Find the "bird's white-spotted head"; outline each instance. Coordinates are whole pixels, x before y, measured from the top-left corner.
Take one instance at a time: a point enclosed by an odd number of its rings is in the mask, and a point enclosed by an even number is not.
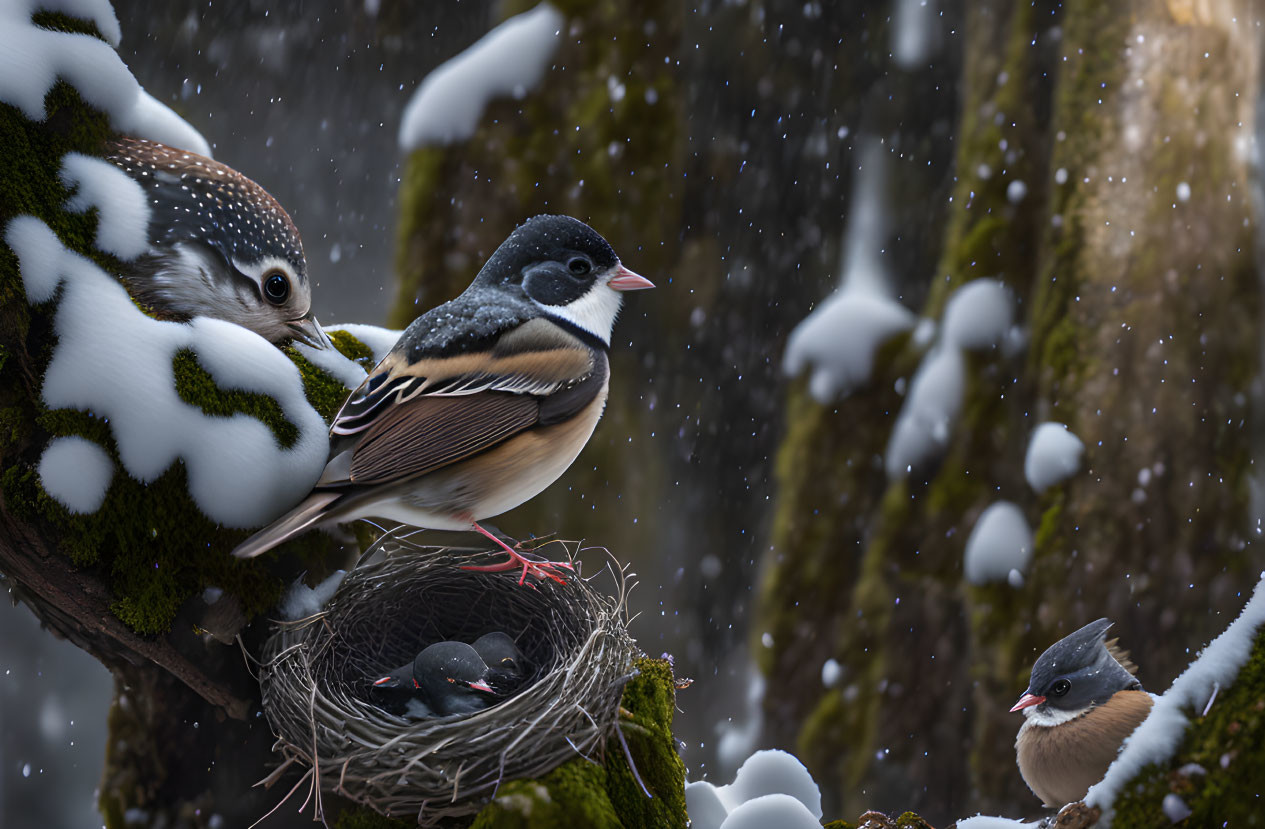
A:
[[[144,187],[151,206],[149,232],[151,251],[129,264],[125,278],[133,296],[160,314],[177,318],[211,316],[247,327],[275,344],[292,339],[317,347],[329,347],[329,340],[312,315],[310,286],[300,236],[288,214],[262,187],[229,167],[202,156],[143,139],[121,138],[109,144],[105,157]]]
[[[489,259],[472,287],[492,285],[519,289],[547,318],[607,346],[626,291],[655,287],[652,283],[623,266],[608,242],[586,224],[570,217],[544,215],[535,217],[520,225]]]

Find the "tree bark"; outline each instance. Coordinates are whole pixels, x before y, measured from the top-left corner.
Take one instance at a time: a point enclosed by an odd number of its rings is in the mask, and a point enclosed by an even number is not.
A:
[[[869,459],[882,452],[891,422],[874,416],[899,404],[890,383],[908,374],[920,355],[912,343],[889,355],[873,389],[831,409],[793,390],[779,468],[779,500],[757,631],[773,631],[765,672],[803,690],[766,701],[772,734],[796,741],[812,771],[841,793],[845,810],[917,808],[934,823],[976,810],[1037,811],[1012,762],[1018,717],[1006,713],[1040,650],[1087,621],[1107,615],[1136,658],[1146,687],[1161,691],[1201,644],[1225,626],[1224,614],[1261,568],[1262,553],[1248,541],[1253,379],[1259,372],[1257,214],[1249,152],[1259,87],[1259,36],[1248,4],[1229,4],[1214,11],[1181,3],[1074,4],[977,4],[968,15],[953,203],[926,315],[937,316],[951,290],[978,276],[997,276],[1012,288],[1029,335],[1026,358],[986,355],[970,360],[966,403],[944,457],[936,467],[890,483]],[[966,584],[961,566],[964,544],[980,511],[1000,498],[1019,504],[1036,530],[1034,557],[1021,586]],[[1023,454],[1034,426],[1045,419],[1064,422],[1087,446],[1079,474],[1038,496],[1023,481]],[[823,690],[811,675],[829,657],[844,666],[841,687]],[[825,477],[848,495],[832,504],[820,493],[808,515],[801,498]],[[836,636],[807,641],[793,621],[803,614]],[[1006,191],[1017,179],[1028,191],[1017,203]],[[817,578],[842,559],[843,576]]]

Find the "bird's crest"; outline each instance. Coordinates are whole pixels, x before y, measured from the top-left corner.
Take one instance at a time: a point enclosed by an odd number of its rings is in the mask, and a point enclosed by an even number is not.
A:
[[[1130,659],[1130,651],[1121,648],[1118,643],[1118,638],[1113,638],[1104,642],[1104,645],[1110,655],[1127,671],[1131,674],[1136,676],[1138,669],[1137,665]]]

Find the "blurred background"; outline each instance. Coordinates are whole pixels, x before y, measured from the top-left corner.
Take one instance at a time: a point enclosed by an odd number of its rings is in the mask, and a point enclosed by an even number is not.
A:
[[[1238,610],[1265,561],[1259,545],[1261,413],[1259,106],[1262,10],[1252,3],[947,0],[556,3],[551,12],[523,2],[410,3],[398,0],[154,4],[116,0],[124,58],[143,86],[202,131],[219,159],[261,183],[288,209],[303,235],[319,320],[404,326],[420,312],[457,294],[516,223],[543,211],[584,218],[658,289],[630,297],[612,343],[612,400],[592,442],[560,483],[497,523],[515,537],[553,532],[607,548],[638,575],[633,633],[649,654],[669,653],[694,686],[678,695],[677,733],[690,778],[724,782],[755,747],[794,750],[823,787],[827,817],[913,809],[935,824],[978,811],[1035,816],[1041,809],[1014,768],[1015,701],[1040,650],[1093,618],[1111,616],[1148,689],[1159,692]],[[20,814],[48,825],[91,826],[112,680],[91,658],[43,633],[23,608],[0,611],[0,823]],[[1030,440],[1041,423],[1061,423],[1074,438],[1031,461]],[[527,12],[507,41],[473,46],[496,26]],[[486,77],[499,58],[522,76],[499,90]],[[420,97],[431,71],[455,57],[465,63]],[[452,77],[488,95],[452,96]],[[1003,522],[978,520],[1000,502]]]

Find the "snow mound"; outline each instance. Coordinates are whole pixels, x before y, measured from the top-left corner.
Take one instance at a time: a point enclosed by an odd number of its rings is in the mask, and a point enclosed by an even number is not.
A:
[[[52,439],[42,454],[38,467],[41,486],[47,493],[73,513],[85,514],[95,512],[103,503],[114,473],[114,463],[98,444],[78,436]]]
[[[889,295],[887,269],[883,257],[883,245],[887,235],[886,175],[887,151],[877,140],[869,139],[862,144],[859,171],[850,205],[841,258],[842,286],[797,325],[788,339],[782,367],[787,375],[796,376],[811,368],[809,390],[815,400],[825,405],[838,397],[846,397],[870,381],[877,351],[888,340],[915,327],[917,317]]]
[[[508,19],[460,54],[433,70],[422,83],[404,109],[398,138],[401,149],[406,153],[425,145],[444,145],[467,139],[473,135],[483,111],[492,99],[504,96],[523,97],[540,82],[549,66],[549,60],[560,42],[565,17],[548,3],[542,3],[533,10]]]
[[[1012,325],[1013,301],[1010,290],[1001,282],[993,279],[976,279],[957,289],[948,301],[944,312],[942,328],[942,342],[969,350],[982,350],[994,347],[1003,341]]]
[[[972,584],[980,585],[996,581],[1010,581],[1012,572],[1025,573],[1032,556],[1033,546],[1033,534],[1021,510],[1012,502],[998,501],[984,510],[978,518],[966,543],[964,569],[967,580]]]
[[[1114,801],[1123,788],[1148,764],[1167,762],[1179,746],[1189,723],[1187,711],[1197,716],[1204,709],[1216,689],[1231,686],[1241,667],[1248,659],[1258,631],[1265,622],[1265,573],[1262,573],[1251,597],[1235,621],[1204,650],[1155,702],[1148,717],[1125,742],[1120,754],[1109,768],[1102,780],[1090,788],[1085,798],[1086,804],[1103,809],[1103,817],[1098,826],[1110,827]]]
[[[1076,473],[1079,469],[1084,443],[1063,424],[1055,422],[1046,422],[1037,426],[1032,435],[1024,460],[1024,477],[1035,492],[1040,493]]]
[[[16,107],[32,121],[43,121],[47,115],[43,100],[57,80],[65,80],[77,90],[86,102],[108,114],[112,127],[122,133],[150,139],[208,156],[211,147],[194,128],[165,106],[144,92],[115,50],[121,36],[116,16],[105,0],[7,0],[0,4],[0,100]],[[92,36],[51,30],[33,25],[30,18],[36,10],[59,11],[94,22],[110,43]]]
[[[60,176],[62,183],[69,189],[77,191],[68,201],[66,207],[73,212],[83,213],[95,206],[109,204],[109,210],[99,211],[95,244],[98,249],[114,255],[125,261],[136,258],[148,250],[147,230],[150,218],[150,210],[143,188],[119,168],[103,160],[77,153],[70,153],[64,156]]]
[[[966,366],[960,350],[953,346],[940,346],[925,356],[911,383],[908,396],[899,413],[885,452],[885,469],[889,479],[897,479],[906,475],[912,470],[940,456],[946,448],[961,408],[966,380]]]
[[[289,588],[277,608],[282,621],[295,621],[315,615],[321,612],[334,593],[347,573],[343,570],[338,570],[314,587],[309,588],[304,582],[303,577],[298,578]]]
[[[733,783],[718,787],[705,781],[687,783],[685,792],[688,812],[695,829],[732,829],[736,827],[797,826],[818,827],[822,813],[820,790],[804,765],[791,754],[777,750],[765,750],[753,753],[738,770]]]
[[[789,338],[784,358],[784,369],[789,376],[797,376],[808,366],[812,367],[809,390],[816,401],[825,404],[840,396],[845,397],[870,381],[875,355],[879,347],[896,335],[914,328],[916,316],[897,302],[882,295],[847,289],[837,292],[796,326]]]
[[[189,493],[206,516],[231,528],[263,525],[297,502],[317,480],[327,458],[328,440],[324,421],[306,400],[299,371],[283,353],[254,332],[224,321],[199,317],[186,324],[152,319],[138,309],[121,284],[91,261],[63,247],[54,232],[36,217],[21,216],[8,223],[4,239],[17,255],[26,295],[31,303],[47,302],[61,289],[53,324],[58,341],[45,375],[41,398],[51,408],[68,408],[92,413],[109,425],[123,469],[142,484],[152,482],[179,460],[186,466]],[[290,448],[280,447],[272,431],[259,420],[240,413],[231,417],[209,416],[178,397],[173,362],[180,351],[191,351],[220,388],[260,393],[277,401],[285,418],[297,428],[298,436]],[[113,208],[107,203],[99,205],[103,216]]]
[[[894,62],[902,69],[909,71],[926,67],[938,37],[937,27],[938,19],[934,0],[895,0],[892,16],[891,35],[891,52]]]
[[[768,794],[743,803],[733,810],[720,825],[720,829],[794,829],[820,829],[820,820],[798,800],[786,794]]]
[[[1046,824],[1041,820],[1030,822],[999,817],[977,815],[972,817],[965,818],[956,822],[957,829],[1020,829],[1024,827],[1039,827]]]
[[[327,331],[343,331],[351,335],[371,349],[375,362],[380,362],[394,346],[403,331],[361,324],[337,324],[330,326],[322,326]]]
[[[212,157],[212,147],[201,133],[167,105],[152,96],[142,88],[132,109],[120,122],[122,131],[130,135],[149,139],[173,147],[187,150],[208,158]]]

